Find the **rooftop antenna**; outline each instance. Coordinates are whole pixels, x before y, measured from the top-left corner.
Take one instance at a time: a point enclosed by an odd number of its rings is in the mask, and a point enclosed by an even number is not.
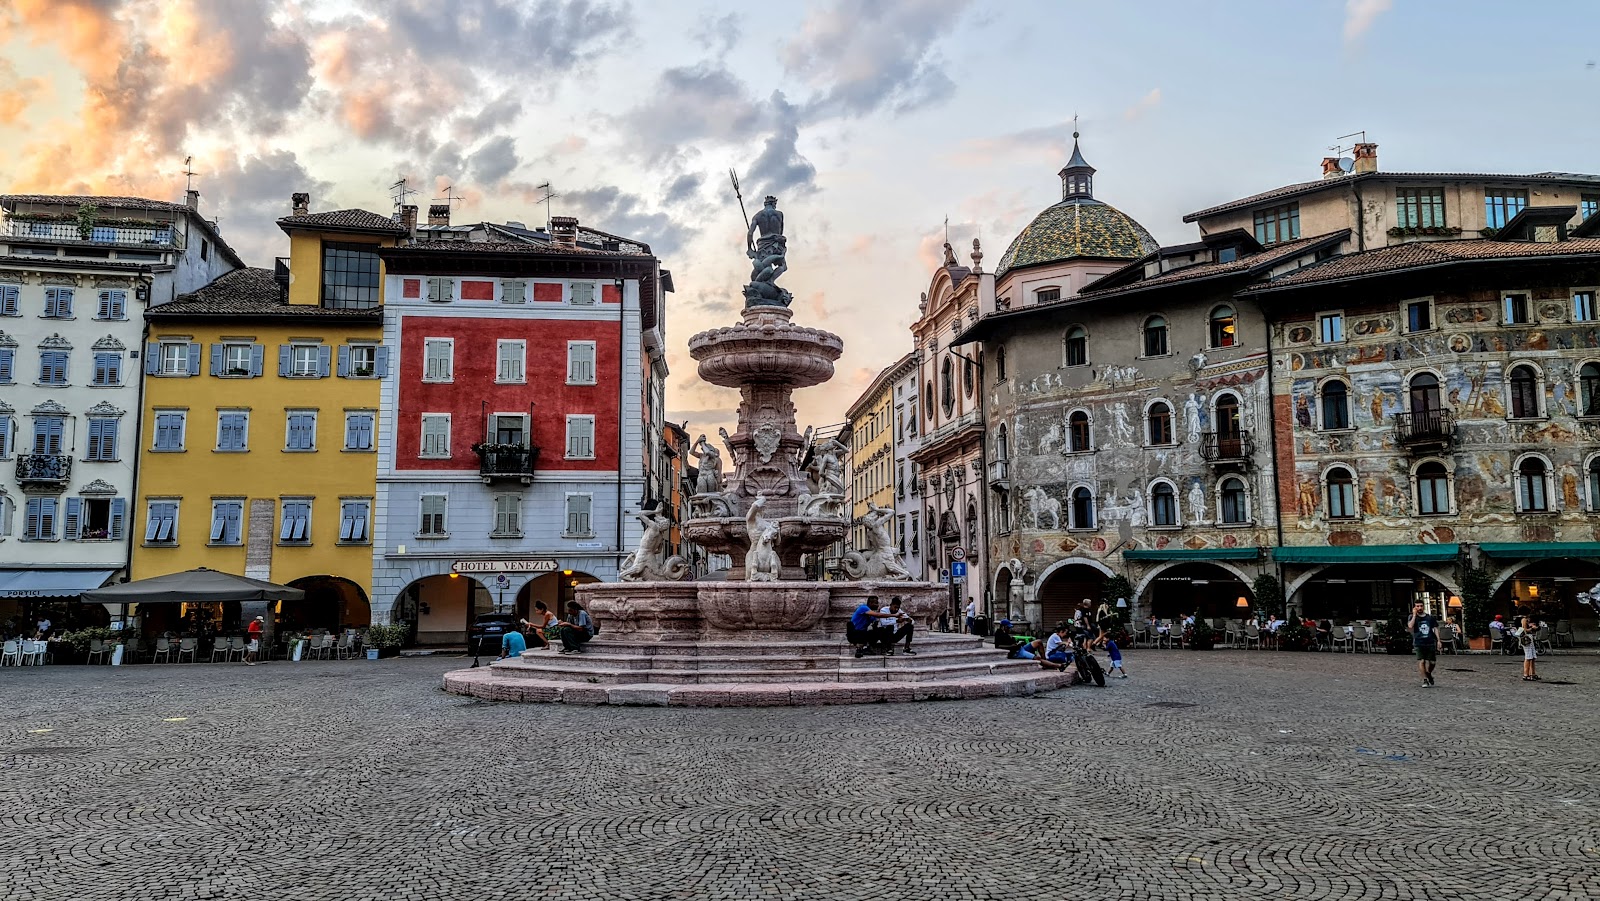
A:
[[[396,211],[399,212],[408,197],[419,192],[413,189],[407,188],[407,178],[402,177],[390,186]]]
[[[1367,143],[1366,130],[1362,130],[1357,132],[1341,136],[1335,139],[1336,143],[1328,148],[1330,153],[1341,154],[1354,148],[1352,147],[1344,147],[1339,143],[1349,138],[1360,137],[1359,143]]]
[[[193,190],[193,178],[197,173],[192,170],[192,155],[186,156],[184,173],[186,176],[186,192]]]
[[[551,189],[551,184],[547,182],[536,186],[536,190],[541,190],[545,192],[544,196],[535,202],[538,203],[543,202],[546,206],[547,219],[546,228],[547,233],[551,227],[551,213],[550,200],[560,195],[555,194]]]
[[[444,192],[445,196],[441,198],[436,198],[434,202],[438,202],[442,201],[452,206],[456,200],[465,199],[462,195],[455,195],[453,192],[453,186],[447,186]]]

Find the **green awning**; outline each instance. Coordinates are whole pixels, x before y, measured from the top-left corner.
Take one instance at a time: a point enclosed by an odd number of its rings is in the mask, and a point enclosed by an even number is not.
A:
[[[1242,548],[1166,549],[1153,550],[1139,549],[1123,551],[1124,559],[1135,560],[1166,561],[1209,560],[1255,560],[1261,557],[1261,547],[1243,547]]]
[[[1413,544],[1333,547],[1329,546],[1283,547],[1274,549],[1273,555],[1276,562],[1313,564],[1336,563],[1410,563],[1451,561],[1459,557],[1460,545],[1455,543],[1442,544]]]
[[[1526,543],[1482,543],[1478,546],[1482,552],[1490,557],[1503,558],[1600,558],[1600,542],[1530,542]]]

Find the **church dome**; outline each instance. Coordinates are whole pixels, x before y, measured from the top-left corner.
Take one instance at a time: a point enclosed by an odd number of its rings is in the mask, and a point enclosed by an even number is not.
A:
[[[1064,261],[1080,257],[1125,260],[1137,259],[1158,248],[1158,243],[1146,229],[1126,214],[1092,197],[1092,177],[1095,170],[1085,162],[1075,141],[1072,159],[1061,171],[1063,200],[1045,209],[1013,240],[999,261],[995,277],[1000,278],[1012,269]]]

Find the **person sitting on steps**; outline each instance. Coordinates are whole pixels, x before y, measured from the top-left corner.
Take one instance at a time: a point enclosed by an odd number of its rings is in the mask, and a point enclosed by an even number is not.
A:
[[[588,613],[575,599],[566,604],[567,620],[559,620],[554,624],[559,630],[559,636],[563,646],[562,654],[583,653],[583,647],[594,635],[593,621]]]
[[[859,658],[868,653],[882,654],[888,652],[894,640],[895,631],[877,626],[881,620],[896,618],[895,614],[879,610],[880,604],[876,595],[869,595],[854,611],[847,626],[846,635],[848,643],[856,646],[855,657]]]
[[[878,620],[877,627],[886,631],[890,636],[888,643],[888,654],[892,655],[894,646],[904,640],[903,654],[916,656],[916,652],[911,646],[914,630],[914,623],[910,616],[902,610],[902,599],[898,596],[892,596],[887,611],[892,618]]]

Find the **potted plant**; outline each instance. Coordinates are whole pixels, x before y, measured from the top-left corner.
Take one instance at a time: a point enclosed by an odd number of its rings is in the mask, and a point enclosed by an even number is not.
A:
[[[1285,613],[1285,600],[1281,583],[1276,576],[1269,573],[1257,576],[1252,583],[1252,591],[1255,597],[1257,614],[1265,613],[1283,618]]]
[[[1462,622],[1470,647],[1475,650],[1488,650],[1490,646],[1488,627],[1492,578],[1488,570],[1482,567],[1463,567],[1461,574]]]
[[[1183,633],[1183,645],[1190,650],[1210,650],[1214,648],[1216,637],[1216,632],[1203,618],[1196,616],[1194,623],[1185,626]]]
[[[368,646],[377,650],[379,658],[389,658],[397,656],[407,634],[406,626],[402,622],[387,625],[379,624],[371,625],[367,631],[366,642]]]
[[[78,232],[82,240],[87,241],[92,239],[97,219],[98,208],[95,204],[85,203],[78,207],[75,218]]]
[[[1112,607],[1119,621],[1125,623],[1130,620],[1134,595],[1133,585],[1125,576],[1118,574],[1108,578],[1102,583],[1100,591],[1100,601]],[[1122,607],[1116,607],[1118,599],[1127,601],[1128,606]],[[1121,643],[1121,638],[1117,639]]]
[[[1303,651],[1315,649],[1315,634],[1298,621],[1288,620],[1277,629],[1276,636],[1278,649],[1286,651]]]

